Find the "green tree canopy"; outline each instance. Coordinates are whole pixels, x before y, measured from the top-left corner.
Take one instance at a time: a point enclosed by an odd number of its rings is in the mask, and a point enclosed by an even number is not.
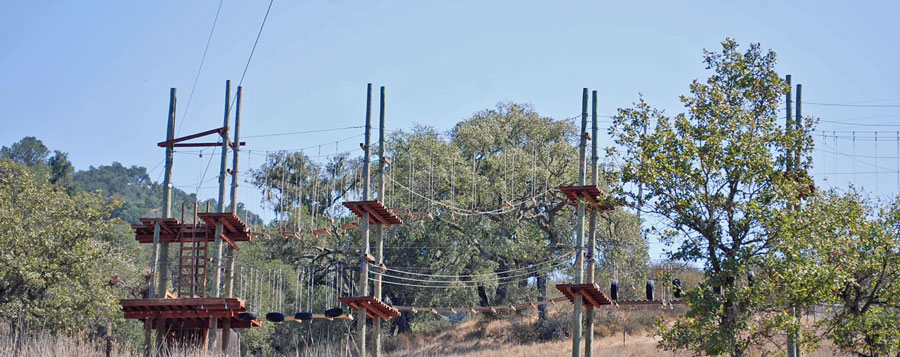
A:
[[[781,297],[783,305],[791,304],[809,309],[815,306],[831,306],[832,312],[813,326],[805,326],[797,321],[786,324],[811,348],[823,337],[831,339],[838,348],[861,355],[893,355],[900,351],[900,250],[900,200],[885,204],[871,201],[863,194],[852,189],[847,192],[832,190],[813,196],[800,212],[784,210],[772,216],[768,224],[780,234],[777,252],[773,252],[765,267],[766,275],[770,277],[772,291],[788,285],[787,294],[774,294],[770,296]]]
[[[0,148],[0,157],[30,166],[34,166],[46,161],[49,154],[49,150],[43,143],[43,142],[32,136],[26,136],[18,142],[13,144],[9,147],[3,146],[5,147]]]
[[[654,232],[677,248],[669,257],[677,260],[702,262],[708,283],[688,292],[687,299],[690,309],[686,318],[663,330],[663,348],[690,349],[699,353],[742,355],[752,346],[760,345],[771,332],[753,315],[763,309],[764,297],[749,288],[744,278],[762,257],[776,248],[776,237],[761,224],[771,211],[797,199],[799,187],[809,182],[796,182],[787,175],[783,152],[788,149],[795,150],[805,157],[811,149],[807,125],[799,130],[784,130],[779,124],[779,104],[786,87],[774,69],[776,57],[774,52],[763,50],[759,44],[753,44],[744,52],[740,52],[735,41],[727,39],[719,52],[705,51],[704,62],[712,73],[706,81],[695,80],[690,87],[690,95],[680,97],[687,112],[669,116],[640,100],[633,108],[619,109],[610,132],[622,151],[622,182],[643,185],[643,196],[630,195],[633,203],[642,202],[645,210],[660,220]]]
[[[0,159],[0,247],[4,247],[0,259],[0,314],[7,321],[16,321],[16,327],[23,328],[27,325],[31,331],[76,331],[84,327],[85,323],[117,311],[113,287],[119,285],[118,278],[111,276],[112,262],[123,259],[100,239],[112,234],[115,220],[110,219],[111,207],[97,194],[78,194],[70,196],[60,187],[36,178],[24,165]]]

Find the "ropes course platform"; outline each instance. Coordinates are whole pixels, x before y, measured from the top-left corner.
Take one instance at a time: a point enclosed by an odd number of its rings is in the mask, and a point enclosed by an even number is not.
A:
[[[371,318],[378,317],[387,320],[391,318],[400,316],[399,310],[391,306],[384,303],[373,296],[365,296],[361,297],[340,297],[339,301],[347,305],[352,309],[357,310],[364,307],[366,310],[366,315]]]
[[[154,226],[158,221],[160,226],[160,242],[173,243],[180,242],[184,239],[201,239],[205,238],[207,242],[213,242],[215,238],[215,227],[218,222],[223,222],[223,238],[231,244],[238,242],[250,242],[252,234],[248,226],[238,217],[233,213],[198,213],[197,216],[206,224],[201,224],[195,229],[193,224],[184,224],[173,218],[142,218],[138,220],[142,223],[131,226],[135,233],[135,238],[139,243],[146,244],[153,243]]]
[[[585,306],[589,305],[594,307],[599,308],[605,305],[612,305],[612,301],[602,292],[597,284],[559,284],[555,287],[561,292],[562,292],[569,301],[574,303],[575,294],[579,294],[583,297],[582,301]]]
[[[571,201],[573,205],[582,199],[587,201],[585,208],[588,210],[595,210],[599,212],[603,212],[610,211],[615,209],[615,205],[604,202],[600,199],[603,193],[597,186],[591,185],[585,186],[560,186],[559,190]]]
[[[343,202],[343,205],[349,209],[356,215],[361,218],[362,218],[365,213],[369,213],[369,224],[383,224],[388,227],[395,225],[401,225],[402,221],[399,217],[377,200],[372,201],[359,201]]]
[[[259,321],[240,320],[237,315],[247,310],[244,302],[235,298],[191,298],[163,299],[155,298],[153,299],[129,299],[119,300],[126,319],[134,319],[139,320],[147,324],[154,320],[163,320],[168,330],[201,330],[211,328],[211,318],[217,318],[219,327],[227,320],[231,322],[231,328],[242,329],[260,327]]]

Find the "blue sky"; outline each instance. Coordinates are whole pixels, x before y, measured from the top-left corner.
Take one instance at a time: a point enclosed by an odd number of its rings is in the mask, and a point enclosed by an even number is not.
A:
[[[896,17],[900,10],[897,2],[777,1],[731,2],[702,1],[594,2],[554,1],[275,1],[244,83],[243,134],[255,135],[363,125],[366,82],[387,86],[387,124],[392,130],[420,123],[446,129],[477,111],[504,101],[531,102],[539,113],[561,119],[579,113],[582,87],[598,90],[602,115],[631,104],[641,91],[649,102],[672,113],[682,110],[677,96],[686,93],[691,80],[704,77],[702,49],[716,49],[724,38],[733,37],[741,43],[759,42],[779,53],[778,70],[803,84],[804,102],[877,105],[900,103]],[[163,159],[163,151],[154,145],[164,137],[169,87],[178,87],[180,135],[217,127],[222,121],[224,80],[239,80],[269,1],[265,0],[225,0],[188,112],[184,113],[219,1],[7,1],[0,4],[0,105],[3,111],[0,145],[8,145],[27,135],[37,136],[51,148],[68,152],[77,170],[113,162],[154,168]],[[897,157],[900,107],[840,107],[805,104],[804,113],[831,121],[819,124],[828,136],[824,144],[818,132],[815,175],[824,185],[843,186],[855,178],[857,184],[884,196],[898,193]],[[358,134],[359,130],[248,139],[250,151],[262,151],[323,145],[323,152],[335,152],[334,141]],[[193,192],[209,156],[186,153],[176,156],[175,184]],[[215,193],[212,182],[201,185],[200,194],[209,198]],[[360,140],[348,140],[339,144],[341,151],[354,147]],[[244,165],[258,166],[261,159],[252,155]],[[859,136],[854,150],[850,130]],[[150,176],[157,179],[161,170],[157,167]],[[247,191],[241,200],[254,200]],[[872,141],[876,129],[881,141]]]

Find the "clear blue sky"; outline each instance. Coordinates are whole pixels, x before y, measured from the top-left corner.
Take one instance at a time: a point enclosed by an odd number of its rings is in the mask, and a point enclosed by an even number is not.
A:
[[[831,103],[900,104],[896,16],[900,10],[897,2],[763,1],[746,2],[454,1],[296,1],[276,0],[244,82],[243,135],[264,134],[363,125],[365,84],[386,85],[389,128],[407,128],[417,122],[442,129],[500,101],[530,102],[541,114],[562,118],[579,113],[581,87],[598,89],[602,114],[630,104],[641,91],[650,103],[673,112],[681,111],[677,96],[686,93],[691,80],[704,77],[702,48],[716,49],[726,36],[743,43],[759,42],[779,53],[778,70],[804,85],[804,101]],[[178,87],[180,135],[220,126],[222,118],[224,79],[238,81],[269,1],[265,0],[225,0],[188,113],[184,112],[219,0],[199,1],[4,1],[0,8],[0,108],[4,108],[0,145],[8,145],[27,135],[36,136],[51,148],[68,152],[77,169],[117,162],[154,168],[163,159],[163,151],[154,145],[164,137],[169,87]],[[830,185],[843,185],[853,178],[868,189],[886,195],[897,193],[897,135],[900,107],[874,108],[804,105],[805,114],[856,125],[821,122],[820,128],[837,131],[837,147],[831,137],[825,147],[817,136],[816,179],[827,177]],[[250,150],[259,151],[324,145],[323,152],[334,152],[334,141],[357,134],[356,130],[248,140]],[[206,163],[195,154],[176,155],[175,183],[192,192]],[[850,133],[852,129],[859,137],[854,158]],[[341,150],[351,149],[359,140],[341,142]],[[202,188],[201,196],[213,196],[213,188]],[[879,130],[878,151],[870,138]],[[873,174],[876,155],[880,174]],[[215,163],[206,178],[215,176]],[[254,199],[245,191],[241,200]],[[159,167],[150,176],[159,178]]]

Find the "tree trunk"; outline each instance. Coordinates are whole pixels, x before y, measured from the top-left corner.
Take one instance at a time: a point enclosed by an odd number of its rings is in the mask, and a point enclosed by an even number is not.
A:
[[[477,288],[477,292],[480,299],[480,306],[485,307],[489,306],[489,301],[484,286],[479,285]]]
[[[410,321],[412,314],[407,311],[403,311],[399,317],[390,320],[391,322],[389,332],[391,335],[398,334],[407,333],[411,332],[411,326]],[[391,293],[387,293],[388,297],[390,297],[392,303],[396,305],[407,305],[407,301],[403,297],[396,294]]]
[[[539,301],[547,301],[547,279],[546,275],[538,275],[536,281],[536,283],[539,294]],[[543,304],[538,306],[539,316],[539,320],[545,320],[547,317],[547,305]]]

